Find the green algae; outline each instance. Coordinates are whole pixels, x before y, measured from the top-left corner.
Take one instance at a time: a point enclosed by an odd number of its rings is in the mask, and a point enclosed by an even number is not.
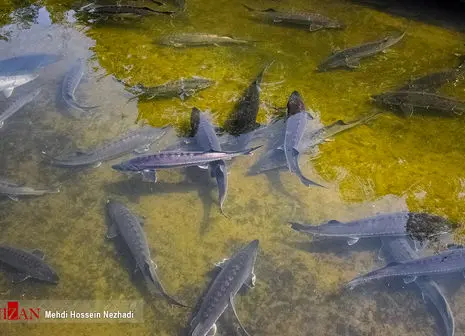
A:
[[[3,298],[98,300],[113,299],[130,300],[145,297],[146,304],[144,324],[62,324],[4,325],[1,335],[177,335],[186,324],[189,311],[169,306],[162,298],[149,299],[142,286],[136,287],[131,280],[131,272],[112,243],[103,239],[106,228],[104,206],[107,197],[117,198],[146,219],[145,230],[159,274],[169,293],[192,305],[208,283],[208,273],[216,262],[230,255],[251,239],[260,238],[260,251],[257,261],[257,287],[237,299],[237,309],[243,322],[254,335],[340,335],[346,333],[365,335],[420,335],[432,330],[433,324],[420,301],[412,294],[383,291],[382,287],[369,287],[369,296],[343,292],[340,286],[358,273],[369,270],[374,264],[375,250],[352,250],[340,244],[320,253],[305,237],[290,230],[287,220],[302,220],[317,224],[329,219],[347,220],[379,212],[403,210],[426,211],[445,216],[459,224],[457,236],[463,231],[465,183],[463,119],[416,115],[408,119],[387,110],[377,119],[337,136],[334,141],[320,145],[320,155],[314,160],[302,160],[305,171],[320,174],[330,185],[329,190],[303,187],[296,178],[285,172],[281,173],[281,188],[264,176],[248,177],[245,173],[256,157],[239,158],[230,165],[229,194],[224,208],[231,218],[224,218],[218,210],[215,184],[198,171],[185,180],[183,172],[161,171],[158,184],[148,186],[112,171],[108,163],[97,169],[67,172],[41,163],[40,151],[44,145],[56,152],[89,147],[116,136],[143,118],[156,127],[169,124],[185,130],[193,106],[210,111],[218,125],[223,125],[242,93],[266,63],[275,60],[264,77],[258,121],[264,123],[275,115],[273,107],[285,105],[288,95],[298,89],[308,106],[317,112],[326,126],[339,119],[352,120],[380,109],[370,103],[369,96],[403,85],[408,80],[430,72],[457,66],[456,53],[463,53],[463,34],[418,22],[414,22],[343,2],[294,1],[277,4],[277,9],[312,10],[344,22],[346,29],[314,32],[256,22],[239,3],[206,0],[187,2],[187,11],[176,16],[152,16],[130,20],[109,20],[89,25],[84,34],[94,41],[95,60],[105,72],[134,85],[138,83],[153,86],[183,77],[200,76],[216,80],[216,85],[184,101],[177,98],[143,103],[127,103],[128,95],[109,78],[80,86],[83,96],[91,101],[103,100],[102,119],[72,121],[62,116],[53,103],[53,89],[48,90],[48,99],[26,110],[23,119],[30,119],[39,130],[31,136],[31,127],[12,125],[16,131],[0,141],[1,152],[8,158],[0,163],[1,171],[17,179],[41,185],[61,184],[61,194],[15,202],[2,202],[2,241],[21,247],[44,249],[49,263],[59,271],[61,281],[57,287],[27,283],[12,288],[2,276],[0,286]],[[386,53],[361,61],[361,69],[316,73],[316,66],[334,50],[378,39],[386,34],[405,30],[406,37]],[[247,46],[173,49],[155,43],[161,36],[182,32],[204,32],[256,41]],[[55,24],[64,24],[65,11],[76,5],[72,1],[43,1]],[[465,100],[464,82],[442,88],[441,93]],[[457,320],[463,314],[465,303],[456,295],[451,299]],[[232,329],[223,322],[219,335],[230,335]],[[7,3],[2,15],[18,7]],[[38,111],[47,111],[45,118],[34,115]],[[262,2],[255,7],[266,8],[271,4]]]

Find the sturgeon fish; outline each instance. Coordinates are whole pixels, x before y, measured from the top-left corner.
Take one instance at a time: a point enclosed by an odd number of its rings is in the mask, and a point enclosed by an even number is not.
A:
[[[177,47],[191,47],[208,46],[231,45],[245,45],[250,43],[250,41],[242,40],[227,36],[221,36],[212,34],[196,33],[184,33],[180,34],[167,36],[162,37],[158,42],[159,44],[168,46]]]
[[[57,193],[60,191],[57,189],[54,190],[50,189],[36,189],[29,187],[13,182],[7,180],[3,178],[0,178],[0,195],[6,196],[12,200],[18,201],[18,196],[41,196],[46,194]]]
[[[7,101],[6,103],[6,107],[3,112],[0,113],[0,128],[4,126],[5,121],[26,105],[31,102],[40,94],[41,90],[40,88],[39,88],[23,96],[20,96],[11,101]]]

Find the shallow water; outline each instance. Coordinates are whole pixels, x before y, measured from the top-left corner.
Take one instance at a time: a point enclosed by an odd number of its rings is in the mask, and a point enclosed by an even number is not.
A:
[[[211,111],[215,124],[222,125],[245,89],[267,62],[275,61],[264,76],[258,121],[264,123],[274,118],[274,107],[284,106],[291,91],[299,90],[307,106],[316,112],[326,126],[340,119],[349,121],[376,111],[368,97],[402,85],[409,79],[458,64],[456,53],[465,53],[464,33],[391,15],[341,1],[261,1],[253,7],[315,11],[340,20],[347,26],[344,30],[324,30],[316,32],[262,23],[250,18],[238,1],[188,1],[186,12],[175,17],[156,16],[91,24],[76,20],[73,13],[75,2],[45,0],[37,4],[3,0],[0,15],[1,28],[0,59],[35,52],[60,53],[64,59],[41,70],[39,79],[15,90],[15,96],[41,85],[43,94],[8,120],[0,131],[0,175],[34,186],[60,186],[61,193],[14,202],[5,198],[0,203],[2,234],[1,242],[27,249],[40,248],[61,278],[57,287],[29,281],[13,286],[0,276],[0,299],[95,300],[136,300],[146,297],[143,287],[133,284],[131,274],[112,243],[104,239],[106,228],[104,205],[109,197],[120,200],[138,215],[146,217],[144,229],[161,278],[168,292],[193,306],[207,283],[212,266],[254,238],[261,240],[256,266],[257,286],[236,300],[238,314],[251,335],[434,335],[434,321],[418,295],[407,288],[386,289],[384,282],[347,292],[341,287],[356,275],[383,263],[376,259],[378,244],[362,242],[352,247],[341,241],[313,241],[290,230],[287,220],[299,220],[317,224],[331,219],[349,220],[380,212],[403,210],[431,212],[459,223],[453,238],[460,242],[464,227],[465,180],[463,119],[415,114],[409,119],[385,110],[378,118],[338,136],[319,147],[319,155],[315,160],[301,159],[305,174],[322,177],[330,188],[307,188],[287,172],[253,176],[245,175],[257,156],[239,158],[230,164],[229,191],[225,209],[230,218],[224,218],[218,210],[216,185],[205,172],[196,169],[161,171],[158,184],[151,185],[111,170],[111,161],[98,168],[70,170],[48,166],[40,151],[55,155],[92,147],[121,134],[144,119],[154,126],[174,125],[180,133],[186,130],[192,106]],[[2,324],[1,335],[178,335],[186,325],[190,311],[168,305],[162,298],[145,299],[144,324]],[[152,86],[191,75],[215,79],[216,85],[184,101],[177,98],[148,102],[127,101],[131,96],[116,79]],[[315,73],[315,67],[333,51],[406,30],[406,38],[386,52],[362,61],[360,69]],[[174,49],[153,43],[158,37],[177,32],[204,32],[257,41],[248,46]],[[89,118],[76,118],[58,101],[62,77],[80,56],[88,59],[88,69],[77,92],[77,100],[85,105],[100,105]],[[463,286],[451,285],[450,277],[441,280],[455,316],[457,336],[465,333]],[[443,93],[465,101],[465,81],[440,89]],[[234,335],[228,316],[219,328],[219,335]],[[169,137],[153,149],[162,149]]]

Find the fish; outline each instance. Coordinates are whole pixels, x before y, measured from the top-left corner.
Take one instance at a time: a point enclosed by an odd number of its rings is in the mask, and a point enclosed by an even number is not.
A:
[[[145,15],[161,14],[166,15],[171,15],[177,13],[173,11],[158,11],[145,6],[141,7],[126,5],[93,5],[85,8],[85,12],[92,14],[107,15],[113,15],[130,14],[142,16]]]
[[[363,238],[381,237],[410,236],[420,242],[424,242],[428,239],[450,231],[452,225],[448,220],[442,217],[426,213],[406,212],[395,212],[393,213],[387,213],[347,222],[340,222],[336,220],[332,220],[317,226],[303,224],[296,222],[290,222],[292,229],[315,236],[320,236],[338,238],[346,238],[349,245],[353,245]]]
[[[158,42],[159,44],[178,48],[183,47],[209,46],[232,45],[245,45],[250,43],[250,41],[243,40],[234,38],[229,36],[221,36],[213,34],[197,33],[180,33],[182,34],[171,35],[162,37]]]
[[[288,168],[290,172],[296,174],[304,185],[307,186],[313,185],[323,187],[319,184],[310,180],[303,175],[300,169],[298,161],[300,156],[299,147],[300,149],[300,143],[306,128],[309,115],[306,111],[306,109],[300,94],[296,91],[294,91],[289,98],[288,103],[288,115],[286,123],[284,142],[283,148]]]
[[[46,66],[54,63],[58,61],[63,57],[55,54],[36,53],[32,53],[1,60],[0,61],[0,78],[3,77],[15,76],[24,75],[31,75],[35,71]]]
[[[133,130],[120,137],[101,146],[87,151],[79,151],[74,154],[76,155],[70,155],[63,158],[50,158],[50,163],[55,166],[66,167],[100,166],[102,162],[118,158],[132,151],[139,153],[145,152],[149,150],[151,144],[157,141],[166,134],[166,128],[156,128],[149,126],[144,126],[138,129]]]
[[[195,108],[193,108],[191,114],[191,126],[195,134],[194,136],[197,143],[200,148],[205,151],[211,151],[211,150],[219,152],[221,151],[221,147],[219,139],[216,134],[213,126],[206,114]],[[215,178],[217,182],[219,193],[219,202],[221,213],[225,216],[223,208],[225,200],[226,200],[228,184],[226,164],[224,160],[218,160],[209,163],[209,165],[211,176]]]
[[[436,282],[426,275],[422,277],[419,277],[413,282],[421,294],[425,303],[429,303],[434,310],[440,325],[441,335],[453,336],[455,332],[455,322],[453,314],[447,299],[444,295]],[[386,259],[390,262],[401,262],[418,259],[418,255],[412,247],[413,241],[406,237],[381,237],[382,246],[381,250],[386,255]]]
[[[0,245],[0,263],[5,266],[13,283],[19,283],[31,278],[54,284],[58,284],[59,278],[57,274],[48,264],[44,262],[44,253],[37,249],[30,252],[14,247],[4,245]]]
[[[343,67],[351,69],[355,69],[360,66],[359,61],[363,58],[369,57],[381,52],[391,47],[403,39],[405,32],[397,36],[387,36],[380,40],[376,41],[370,42],[334,53],[325,60],[319,65],[317,70],[321,72],[331,70],[331,69]]]
[[[32,81],[38,77],[38,76],[39,75],[30,73],[31,74],[16,75],[0,76],[0,90],[6,98],[9,98],[12,94],[15,88],[16,88]]]
[[[264,67],[245,91],[240,100],[235,107],[232,113],[225,122],[224,129],[230,134],[234,136],[238,136],[244,133],[248,133],[255,130],[261,126],[256,121],[259,109],[261,85],[265,71],[271,66],[273,62],[271,62]]]
[[[70,107],[79,111],[85,113],[92,109],[93,109],[99,106],[83,106],[77,103],[75,97],[75,92],[80,83],[82,78],[84,74],[85,64],[82,58],[77,61],[77,62],[64,77],[62,85],[62,98],[65,103]]]
[[[336,20],[329,18],[317,13],[293,12],[281,12],[274,9],[270,8],[263,10],[259,10],[255,9],[243,4],[244,7],[248,10],[255,16],[259,18],[279,24],[290,24],[298,26],[303,26],[308,27],[308,31],[317,31],[323,29],[339,29],[344,28],[342,24]]]
[[[5,103],[6,107],[0,114],[0,128],[2,128],[6,120],[9,118],[26,105],[34,100],[40,93],[41,89],[39,88],[23,96],[20,96],[11,101],[8,101]]]
[[[4,178],[0,177],[0,195],[6,196],[12,200],[18,201],[18,196],[41,196],[47,194],[59,193],[59,189],[34,189],[30,187],[27,187],[18,183],[10,181]]]
[[[396,108],[402,111],[406,117],[412,116],[415,111],[418,110],[430,112],[438,112],[446,116],[461,116],[465,111],[465,102],[462,102],[450,97],[442,96],[427,92],[399,91],[394,91],[372,96],[373,101],[378,104],[392,108]]]
[[[452,273],[465,272],[465,248],[453,248],[434,255],[403,262],[392,262],[381,268],[372,271],[364,275],[355,278],[345,285],[347,288],[352,289],[362,284],[376,280],[395,277],[403,279],[405,284],[411,283],[420,277]]]
[[[178,151],[168,152],[168,151],[146,156],[136,157],[130,160],[111,166],[114,170],[131,173],[141,173],[148,181],[156,182],[156,169],[164,169],[180,167],[197,166],[203,167],[214,161],[229,160],[237,156],[252,154],[256,149],[260,148],[260,146],[241,151],[229,152],[203,151],[194,151],[184,152]]]
[[[160,293],[169,303],[183,307],[187,307],[179,302],[168,294],[162,285],[156,272],[157,267],[151,258],[150,252],[145,233],[142,227],[143,224],[139,218],[135,215],[123,204],[112,200],[108,200],[106,205],[107,211],[110,221],[106,235],[106,239],[113,239],[120,235],[129,249],[136,264],[136,271],[140,271],[151,293],[153,294]]]
[[[204,90],[215,84],[215,81],[205,78],[195,76],[190,78],[182,78],[178,80],[168,82],[159,86],[151,87],[146,87],[140,84],[130,89],[135,95],[131,100],[138,98],[139,100],[146,101],[166,98],[179,97],[182,101],[194,95],[199,91]]]
[[[259,240],[254,240],[236,253],[229,259],[225,260],[219,264],[221,270],[209,287],[192,316],[189,323],[189,336],[214,336],[217,330],[216,323],[228,306],[231,307],[243,331],[245,331],[237,315],[234,303],[234,297],[243,286],[254,286],[256,277],[254,273],[254,266],[258,252]]]

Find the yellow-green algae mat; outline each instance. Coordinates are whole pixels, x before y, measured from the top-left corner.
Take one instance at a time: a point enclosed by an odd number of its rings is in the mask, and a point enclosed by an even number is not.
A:
[[[463,53],[464,34],[393,16],[341,1],[293,1],[248,3],[258,8],[275,7],[282,10],[313,11],[338,19],[346,25],[345,30],[325,30],[314,32],[253,21],[239,1],[188,0],[186,12],[175,16],[151,16],[129,21],[109,21],[88,25],[66,23],[64,13],[76,4],[71,1],[42,1],[37,5],[47,8],[54,25],[63,26],[69,35],[78,30],[93,40],[94,61],[107,73],[132,85],[139,83],[152,86],[183,77],[200,76],[214,79],[218,84],[185,101],[176,98],[144,103],[125,103],[128,97],[110,78],[94,78],[79,89],[94,102],[102,98],[101,119],[71,120],[60,114],[49,92],[49,98],[29,110],[33,122],[32,133],[26,132],[24,124],[12,124],[1,143],[2,174],[26,181],[61,184],[61,194],[17,202],[1,201],[2,242],[25,248],[40,248],[60,276],[60,285],[51,286],[27,282],[12,287],[3,276],[0,280],[0,299],[105,300],[137,300],[143,295],[131,281],[131,271],[125,268],[112,243],[105,240],[104,203],[109,196],[120,200],[136,213],[146,218],[144,227],[159,274],[169,293],[193,306],[209,280],[207,274],[216,262],[228,256],[252,239],[260,239],[260,252],[256,263],[257,286],[236,300],[238,313],[251,335],[428,335],[434,332],[434,321],[419,298],[412,291],[387,291],[380,286],[352,292],[341,291],[342,285],[356,275],[378,265],[375,250],[354,246],[350,248],[337,242],[319,250],[305,236],[291,232],[287,220],[300,220],[316,224],[330,219],[347,220],[381,212],[401,210],[424,211],[444,216],[459,223],[455,238],[459,241],[464,219],[465,181],[463,118],[414,115],[408,119],[389,112],[320,146],[320,155],[314,160],[302,163],[304,171],[310,174],[310,162],[318,174],[328,182],[329,189],[307,188],[287,172],[281,173],[281,185],[264,175],[250,177],[245,174],[257,156],[241,158],[230,164],[229,194],[224,208],[231,218],[224,218],[217,209],[215,184],[198,172],[190,182],[184,182],[183,172],[161,172],[157,185],[131,184],[127,177],[111,170],[108,163],[97,169],[66,172],[41,163],[40,150],[27,142],[53,143],[54,134],[60,134],[55,146],[66,148],[68,143],[85,148],[115,136],[141,118],[156,126],[171,124],[182,130],[188,122],[191,108],[210,109],[217,125],[222,125],[244,90],[267,62],[274,61],[264,78],[261,94],[262,102],[258,121],[264,123],[273,117],[273,106],[283,106],[292,90],[299,90],[308,106],[319,114],[325,125],[340,119],[349,121],[376,111],[368,97],[401,85],[411,78],[458,65],[457,53]],[[1,324],[1,335],[180,335],[191,311],[171,306],[161,298],[145,298],[144,324]],[[316,66],[333,51],[407,30],[405,38],[387,52],[362,61],[359,70],[315,73]],[[219,34],[254,41],[250,46],[177,49],[157,45],[155,41],[161,36],[180,32],[198,32]],[[465,331],[463,287],[449,296],[458,334]],[[443,93],[465,101],[465,83],[442,88]],[[2,23],[14,22],[8,14],[19,4],[2,0]],[[219,335],[233,335],[236,328],[222,323]]]

